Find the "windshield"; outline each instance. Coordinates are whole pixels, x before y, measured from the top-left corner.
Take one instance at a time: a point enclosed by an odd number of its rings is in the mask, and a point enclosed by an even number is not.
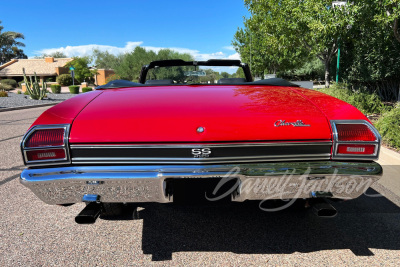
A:
[[[245,76],[242,68],[233,66],[226,67],[226,66],[221,67],[195,66],[175,66],[169,67],[156,67],[149,70],[146,76],[146,81],[153,80],[172,80],[172,84],[212,84],[217,83],[219,79],[226,78],[244,78]]]

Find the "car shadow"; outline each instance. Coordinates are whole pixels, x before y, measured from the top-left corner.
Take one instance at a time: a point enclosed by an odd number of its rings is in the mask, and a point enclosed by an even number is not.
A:
[[[139,218],[143,220],[142,249],[144,254],[151,254],[153,261],[171,260],[173,252],[196,251],[231,252],[241,254],[290,254],[296,252],[304,253],[324,250],[349,249],[357,256],[367,256],[374,255],[370,248],[400,250],[400,208],[384,197],[368,197],[364,195],[357,199],[333,204],[338,211],[338,216],[331,218],[320,218],[304,208],[304,201],[299,201],[288,208],[277,212],[267,212],[260,210],[258,206],[259,202],[254,201],[241,203],[201,205],[158,204],[146,205],[139,212]],[[377,194],[373,189],[369,189],[369,194]]]

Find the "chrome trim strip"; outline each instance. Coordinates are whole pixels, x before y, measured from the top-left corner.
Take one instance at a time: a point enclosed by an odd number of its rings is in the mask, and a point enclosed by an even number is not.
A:
[[[286,146],[309,145],[333,145],[332,141],[318,141],[314,142],[279,142],[257,143],[231,143],[217,144],[213,143],[207,144],[201,144],[197,143],[189,144],[167,144],[145,145],[141,144],[135,145],[129,144],[131,145],[83,145],[71,144],[70,147],[71,149],[78,148],[80,149],[85,148],[89,149],[106,148],[123,148],[121,149],[130,148],[196,148],[211,147],[209,148],[216,147],[244,147],[267,146]]]
[[[301,161],[308,160],[329,160],[330,156],[328,157],[321,157],[315,158],[311,157],[307,157],[300,159],[296,158],[296,159],[285,158],[279,159],[281,158],[265,159],[259,159],[245,160],[237,159],[229,161],[218,161],[218,160],[207,162],[200,161],[196,162],[190,161],[138,161],[74,161],[73,159],[72,163],[81,165],[84,164],[183,164],[181,165],[190,164],[225,164],[242,163],[265,162],[279,162],[291,160]]]
[[[81,161],[85,160],[94,161],[100,160],[99,161],[105,160],[110,161],[116,160],[129,161],[143,160],[156,161],[163,161],[161,160],[169,161],[173,160],[186,161],[196,161],[194,162],[203,161],[226,160],[250,159],[263,159],[286,158],[297,159],[300,157],[330,157],[330,153],[326,153],[322,154],[308,154],[288,155],[284,155],[262,156],[254,156],[232,157],[225,157],[203,158],[173,158],[175,157],[167,158],[157,158],[153,157],[147,158],[146,157],[142,158],[135,157],[131,158],[117,158],[119,157],[111,158],[91,158],[87,157],[81,158],[72,158],[73,161]]]
[[[332,192],[334,197],[343,198],[356,198],[364,191],[348,192],[342,188],[349,182],[357,182],[362,185],[369,181],[373,183],[382,176],[382,168],[377,162],[353,162],[313,161],[304,162],[248,164],[203,165],[199,166],[193,165],[182,166],[176,165],[126,166],[84,166],[32,169],[26,169],[22,172],[20,182],[31,190],[43,201],[49,204],[61,204],[81,202],[84,195],[89,194],[98,195],[103,202],[158,202],[163,203],[172,201],[172,197],[167,195],[165,191],[165,183],[173,179],[187,178],[192,179],[211,178],[234,177],[240,180],[239,195],[234,197],[233,201],[243,201],[247,199],[279,199],[281,196],[274,196],[275,193],[246,191],[246,183],[254,184],[257,179],[262,179],[258,184],[273,182],[276,184],[278,178],[283,180],[279,187],[288,186],[284,191],[285,198],[308,198],[313,188],[312,183],[325,184],[329,187],[332,182]],[[301,185],[306,187],[300,196],[296,188]]]
[[[345,160],[379,160],[379,155],[381,143],[381,136],[374,126],[366,120],[332,120],[331,122],[333,141],[333,148],[332,159]],[[338,141],[338,134],[336,124],[362,124],[367,126],[372,132],[376,137],[375,141]],[[356,144],[375,145],[375,149],[373,154],[371,155],[344,154],[337,153],[339,143],[340,144]]]

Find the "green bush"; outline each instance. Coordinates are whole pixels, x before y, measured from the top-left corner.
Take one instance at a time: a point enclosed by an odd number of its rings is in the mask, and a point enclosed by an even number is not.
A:
[[[56,80],[57,83],[63,86],[69,86],[73,84],[73,81],[71,76],[69,75],[71,74],[62,74],[58,76]]]
[[[4,91],[0,91],[0,97],[8,97],[8,92],[7,92],[3,90]]]
[[[50,84],[51,90],[54,94],[60,94],[61,92],[61,85],[57,84],[52,84],[51,86]]]
[[[83,93],[87,92],[92,91],[92,88],[90,87],[83,87],[82,90]]]
[[[389,145],[399,149],[400,147],[400,104],[396,104],[398,105],[390,111],[383,114],[383,115],[378,121],[375,125],[377,129],[380,133],[382,136],[384,141],[388,143]]]
[[[17,94],[21,94],[22,93],[20,89],[19,91],[18,89]]]
[[[2,79],[1,81],[0,79],[0,83],[4,85],[9,85],[13,87],[14,88],[16,88],[18,84],[17,84],[16,80],[12,79]]]
[[[378,113],[379,114],[384,112],[388,110],[389,108],[385,106],[379,97],[376,93],[371,93],[364,91],[354,91],[348,88],[346,84],[332,84],[331,88],[320,89],[319,91],[337,98],[342,100],[356,107],[362,112],[366,114]]]
[[[11,90],[14,88],[12,86],[8,84],[4,84],[0,83],[0,90],[5,90],[6,91]]]
[[[73,94],[79,94],[79,90],[80,86],[76,85],[73,85],[69,86],[70,93]]]

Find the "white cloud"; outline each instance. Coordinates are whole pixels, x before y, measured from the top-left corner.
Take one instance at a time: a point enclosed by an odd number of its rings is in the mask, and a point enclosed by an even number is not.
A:
[[[144,43],[140,41],[138,42],[127,42],[124,47],[120,47],[104,45],[93,44],[87,45],[73,46],[69,46],[57,48],[53,48],[43,49],[35,52],[36,55],[49,54],[56,52],[63,52],[66,56],[70,57],[79,56],[87,56],[92,54],[93,49],[97,49],[101,51],[107,51],[112,54],[117,55],[122,53],[126,53],[132,51],[135,47],[140,46],[145,49],[157,52],[162,49],[166,49],[167,48],[176,51],[180,53],[187,53],[192,55],[196,60],[201,61],[211,59],[240,59],[239,55],[236,53],[232,55],[227,55],[220,51],[213,53],[202,53],[198,50],[188,49],[189,48],[168,47],[141,46]]]
[[[56,52],[60,52],[64,53],[67,57],[82,56],[87,56],[92,54],[93,49],[97,49],[101,51],[107,51],[110,53],[115,55],[132,51],[135,47],[139,46],[144,42],[127,42],[125,47],[119,47],[93,44],[76,46],[68,46],[64,47],[56,48],[43,49],[35,52],[35,54],[39,55],[44,54],[50,54]]]
[[[235,51],[235,50],[233,46],[224,46],[223,48],[227,50],[234,51]]]
[[[235,54],[230,55],[226,58],[229,59],[241,60],[239,53],[235,53]]]

